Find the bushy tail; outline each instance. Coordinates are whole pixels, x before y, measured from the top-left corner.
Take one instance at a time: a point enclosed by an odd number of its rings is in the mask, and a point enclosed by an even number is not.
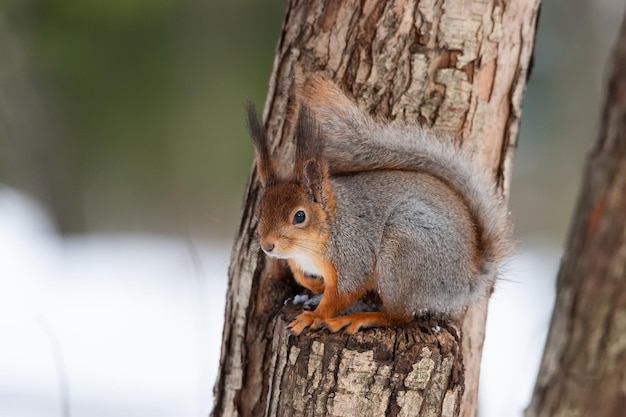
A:
[[[455,146],[450,138],[439,137],[418,127],[392,123],[387,124],[376,121],[360,109],[331,81],[321,76],[315,75],[306,78],[298,87],[300,98],[313,112],[325,136],[324,155],[331,172],[336,174],[384,169],[393,169],[426,172],[442,180],[463,197],[477,226],[483,262],[482,273],[493,274],[499,261],[510,254],[513,248],[511,236],[512,230],[505,202],[498,195],[493,182],[484,171],[479,169],[468,152]]]

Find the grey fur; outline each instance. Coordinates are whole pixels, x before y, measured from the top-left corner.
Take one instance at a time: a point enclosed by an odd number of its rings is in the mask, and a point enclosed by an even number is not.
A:
[[[450,138],[440,137],[415,125],[378,122],[363,112],[331,82],[313,78],[313,82],[303,85],[303,100],[315,117],[324,137],[324,158],[330,170],[337,208],[331,227],[331,238],[327,246],[327,255],[337,266],[339,291],[351,292],[365,284],[375,270],[375,283],[388,312],[402,316],[427,311],[456,315],[467,305],[488,296],[498,275],[500,262],[512,252],[512,229],[505,202],[498,195],[493,182],[473,161],[471,153],[455,146]],[[478,249],[478,266],[475,258]],[[323,94],[316,93],[318,87]]]
[[[374,286],[381,298],[385,311],[393,316],[408,317],[428,311],[456,316],[467,305],[486,293],[486,285],[471,259],[475,239],[472,220],[466,211],[449,209],[462,203],[459,196],[440,181],[424,173],[400,171],[379,170],[334,177],[332,183],[336,205],[336,213],[330,224],[331,231],[325,254],[336,266],[338,273],[338,289],[340,293],[351,293],[365,287],[373,276]]]

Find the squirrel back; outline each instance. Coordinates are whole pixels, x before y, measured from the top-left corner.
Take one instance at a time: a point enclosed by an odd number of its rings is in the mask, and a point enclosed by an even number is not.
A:
[[[416,125],[380,122],[374,119],[359,108],[336,84],[322,76],[314,74],[309,76],[298,87],[298,95],[314,115],[325,138],[324,152],[330,173],[337,175],[356,172],[383,170],[399,170],[424,172],[442,181],[461,196],[475,224],[478,237],[478,247],[481,257],[481,274],[492,276],[492,285],[497,275],[499,262],[513,252],[512,227],[505,202],[498,194],[494,182],[476,164],[467,150],[455,146],[451,138],[439,136]]]

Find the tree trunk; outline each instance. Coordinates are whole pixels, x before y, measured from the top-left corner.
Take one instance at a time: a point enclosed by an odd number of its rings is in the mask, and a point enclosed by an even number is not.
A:
[[[624,20],[613,58],[613,71],[609,86],[599,137],[589,156],[582,191],[570,233],[568,244],[557,281],[558,291],[549,334],[532,402],[526,412],[526,417],[545,416],[572,416],[617,417],[626,415],[626,20]]]
[[[507,191],[529,62],[532,51],[539,0],[499,1],[495,0],[437,1],[336,1],[290,0],[277,52],[264,113],[265,126],[274,145],[276,158],[289,167],[294,148],[288,118],[294,73],[324,71],[375,116],[393,119],[417,120],[424,125],[455,137],[457,142],[472,148],[483,167],[491,173],[503,193]],[[487,305],[470,309],[460,324],[419,321],[408,327],[364,330],[353,336],[322,331],[290,337],[285,325],[298,313],[283,307],[284,301],[298,292],[283,264],[260,255],[254,238],[253,219],[259,188],[254,172],[250,178],[240,229],[233,250],[219,375],[214,389],[215,399],[212,416],[409,416],[472,416],[476,414],[478,379]]]

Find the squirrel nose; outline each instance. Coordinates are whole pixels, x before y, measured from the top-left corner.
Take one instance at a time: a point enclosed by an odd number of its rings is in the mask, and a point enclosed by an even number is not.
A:
[[[261,243],[261,248],[262,246],[263,251],[269,254],[273,250],[275,246],[274,243]]]

